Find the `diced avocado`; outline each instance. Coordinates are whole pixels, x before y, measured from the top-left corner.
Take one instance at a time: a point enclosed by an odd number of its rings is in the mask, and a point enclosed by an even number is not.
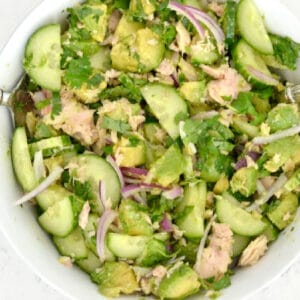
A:
[[[300,138],[297,134],[293,136],[284,138],[277,141],[271,143],[266,146],[265,145],[264,151],[268,156],[270,159],[264,164],[264,168],[270,172],[274,172],[278,171],[280,167],[284,165],[289,159],[293,159],[294,156],[299,152],[300,148]]]
[[[88,273],[91,273],[95,271],[100,268],[102,264],[98,257],[91,251],[89,250],[86,258],[82,259],[76,261],[76,264],[84,271]]]
[[[196,65],[205,64],[209,65],[213,64],[217,61],[219,57],[217,48],[214,43],[212,38],[211,37],[207,37],[207,38],[199,40],[199,38],[194,38],[188,52],[191,58],[191,62]]]
[[[173,183],[178,181],[180,176],[185,170],[185,161],[180,149],[177,145],[172,145],[164,154],[163,156],[154,162],[150,170],[150,174],[156,179],[158,183],[164,186],[167,186]]]
[[[281,103],[277,105],[268,113],[268,116],[266,120],[266,122],[269,126],[271,130],[271,132],[274,132],[287,129],[294,126],[298,125],[300,121],[299,115],[298,108],[297,104],[289,104]]]
[[[251,238],[247,236],[243,236],[236,234],[233,235],[232,253],[232,257],[234,258],[240,255],[250,242]]]
[[[149,15],[154,13],[155,11],[155,7],[151,1],[147,0],[131,0],[129,9],[135,14],[140,15],[142,10],[142,12],[146,15]]]
[[[199,103],[203,102],[203,98],[205,97],[206,93],[206,82],[204,81],[195,81],[193,82],[189,81],[191,82],[185,82],[181,85],[180,90],[179,90],[182,97],[192,103]]]
[[[124,233],[131,235],[142,235],[149,236],[153,234],[153,230],[150,217],[145,206],[142,205],[132,200],[128,199],[122,201],[119,208],[119,216],[122,226]]]
[[[91,88],[84,84],[78,89],[73,89],[74,94],[75,94],[80,101],[86,104],[94,103],[99,101],[99,93],[107,87],[107,83],[104,81],[103,81],[98,85],[100,86]]]
[[[277,228],[281,230],[287,227],[294,219],[297,211],[298,205],[298,197],[293,193],[284,193],[280,198],[280,199],[272,203],[271,204],[268,210],[267,215],[270,220]]]
[[[99,42],[103,42],[104,39],[106,34],[107,26],[108,22],[107,5],[103,4],[98,4],[100,5],[81,5],[76,8],[76,14],[78,18],[82,23],[86,30],[87,29],[91,34],[93,39],[94,39]]]
[[[129,140],[122,138],[121,141],[120,145],[118,145],[117,144],[115,153],[117,153],[119,165],[123,167],[132,167],[139,166],[145,164],[146,160],[146,149],[145,145],[141,140],[137,145],[131,146]]]
[[[228,176],[222,175],[216,183],[214,187],[213,192],[216,194],[222,194],[228,190],[229,188],[229,181],[227,177]]]
[[[236,171],[233,176],[230,182],[230,185],[233,192],[239,192],[246,197],[248,197],[254,193],[255,193],[257,184],[258,175],[258,171],[253,167],[245,167]]]
[[[121,40],[126,37],[137,32],[138,30],[143,28],[145,26],[141,23],[133,21],[130,17],[124,14],[120,20],[116,29],[115,34],[115,36],[119,39],[117,40]]]
[[[267,225],[266,229],[261,233],[266,236],[269,243],[277,239],[279,234],[279,230],[266,218],[264,218],[261,220],[267,224]]]
[[[139,290],[138,283],[134,272],[130,266],[125,262],[106,262],[102,268],[92,273],[91,276],[92,280],[98,284],[99,284],[99,290],[104,296],[111,297],[117,297],[121,294],[131,294]]]
[[[145,137],[150,143],[157,144],[163,144],[167,134],[165,130],[157,123],[145,123],[143,129],[144,127],[144,133]]]
[[[154,239],[149,240],[140,256],[137,258],[136,263],[140,266],[145,267],[149,267],[154,266],[165,260],[169,259],[169,255],[168,255],[166,247],[165,242],[152,238]]]
[[[199,182],[201,183],[187,185],[185,188],[183,200],[180,203],[178,207],[178,214],[179,216],[176,222],[180,230],[184,231],[184,236],[188,238],[194,239],[198,239],[202,237],[204,232],[204,215],[206,199],[206,182]]]
[[[300,169],[299,169],[297,170],[296,170],[286,183],[284,187],[287,191],[291,192],[297,188],[300,184]]]
[[[110,49],[106,47],[100,47],[98,51],[89,57],[89,58],[92,68],[98,71],[104,72],[110,69],[111,67]]]
[[[148,28],[144,28],[146,29],[141,29],[137,31],[136,36],[136,43],[137,53],[139,57],[140,68],[142,73],[148,72],[158,67],[163,59],[165,49],[164,44],[161,39],[159,35],[158,35],[153,31]]]
[[[183,264],[177,268],[172,272],[164,277],[161,281],[157,290],[157,295],[162,299],[182,299],[197,292],[200,287],[200,283],[198,279],[198,276],[192,268],[185,264]]]

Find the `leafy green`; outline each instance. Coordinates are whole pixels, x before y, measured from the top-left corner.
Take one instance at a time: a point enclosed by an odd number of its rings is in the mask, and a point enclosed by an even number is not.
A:
[[[70,63],[65,73],[65,74],[64,78],[67,84],[74,88],[79,88],[81,87],[83,83],[87,82],[92,74],[92,69],[91,64],[88,58],[87,57],[83,57],[78,59],[73,59]]]
[[[59,92],[53,92],[53,96],[51,100],[52,107],[51,116],[52,120],[55,116],[59,115],[62,109],[61,99],[60,96]]]
[[[111,118],[107,116],[104,116],[102,123],[102,128],[107,129],[109,129],[120,133],[123,134],[131,130],[131,128],[129,124],[125,122],[120,120],[116,120]]]
[[[172,211],[176,204],[176,201],[171,200],[163,197],[153,196],[152,196],[148,198],[147,204],[149,208],[149,213],[153,222],[157,222],[161,221],[164,217],[164,213]]]
[[[128,97],[131,101],[132,100],[139,102],[142,100],[142,95],[139,88],[136,85],[133,79],[131,79],[128,75],[124,74],[122,74],[119,78],[120,83],[121,83],[124,88],[128,89],[129,92]]]
[[[222,25],[225,35],[225,42],[228,48],[230,48],[234,45],[235,41],[236,20],[237,4],[235,1],[227,1],[224,13],[222,20]]]
[[[158,34],[164,43],[164,44],[168,46],[169,45],[173,42],[176,37],[176,33],[177,34],[175,26],[168,24],[167,26],[163,24],[152,24],[150,27],[151,30]]]
[[[39,110],[40,110],[46,107],[51,104],[51,100],[50,99],[46,99],[35,103],[35,107]]]
[[[270,35],[273,46],[275,59],[281,64],[288,67],[289,69],[294,70],[295,70],[297,66],[296,62],[298,57],[299,57],[300,45],[289,38],[287,37],[282,37],[275,35]]]
[[[214,281],[211,286],[213,290],[218,291],[223,289],[231,285],[231,281],[230,276],[227,272],[222,278],[217,281]]]

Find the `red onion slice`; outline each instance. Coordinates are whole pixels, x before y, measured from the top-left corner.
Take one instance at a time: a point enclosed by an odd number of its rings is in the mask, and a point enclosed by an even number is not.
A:
[[[259,145],[268,144],[281,139],[300,133],[300,125],[293,127],[276,133],[265,137],[261,136],[262,137],[256,137],[251,141],[255,144]]]
[[[249,73],[254,77],[260,80],[269,85],[276,86],[279,84],[279,81],[274,78],[273,77],[266,74],[256,69],[251,66],[248,65],[246,68]]]
[[[148,175],[148,170],[142,168],[126,167],[120,167],[121,171],[124,176],[135,178],[141,178]]]
[[[44,163],[43,158],[42,150],[35,152],[34,157],[33,165],[35,177],[38,182],[41,178],[47,177],[46,176],[46,171]]]
[[[176,2],[172,1],[170,1],[168,7],[170,9],[181,15],[185,16],[194,26],[198,33],[201,39],[202,37],[202,40],[205,36],[205,32],[203,28],[192,13],[190,11],[187,7]]]
[[[117,174],[121,185],[121,189],[124,185],[124,180],[123,175],[120,168],[119,167],[116,162],[113,158],[113,157],[109,155],[106,159],[109,164],[110,164]]]
[[[175,187],[169,190],[164,191],[162,194],[164,197],[170,200],[173,200],[177,198],[182,196],[183,194],[183,188],[178,186]]]
[[[167,214],[165,214],[164,217],[160,223],[161,230],[165,232],[172,232],[173,230],[173,225]]]
[[[42,192],[47,188],[53,183],[60,178],[61,175],[64,169],[58,166],[53,169],[53,170],[46,179],[33,190],[25,195],[15,202],[15,206],[20,205],[32,199]]]
[[[106,186],[104,182],[100,180],[99,183],[98,187],[99,193],[99,197],[101,205],[102,206],[104,210],[110,208],[110,203],[108,203],[108,201],[106,191]]]
[[[105,253],[105,240],[106,234],[109,228],[112,223],[116,218],[119,215],[113,210],[108,209],[104,211],[99,221],[97,231],[97,251],[100,261],[104,262],[106,258]]]
[[[154,189],[159,189],[163,191],[165,191],[168,189],[158,184],[153,184],[141,183],[139,184],[134,184],[123,187],[121,192],[123,197],[126,198],[130,197],[136,194],[137,193],[144,191],[150,191]]]

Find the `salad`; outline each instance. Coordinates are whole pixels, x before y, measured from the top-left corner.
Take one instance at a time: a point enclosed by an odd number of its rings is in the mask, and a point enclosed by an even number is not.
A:
[[[29,38],[24,55],[24,68],[28,76],[26,90],[15,95],[13,103],[16,125],[12,141],[12,160],[16,177],[26,194],[15,203],[20,206],[29,201],[37,207],[39,225],[51,236],[60,256],[59,261],[66,266],[78,265],[98,285],[100,293],[108,297],[117,297],[122,294],[153,295],[162,299],[185,298],[198,292],[214,297],[230,284],[230,278],[238,269],[255,265],[283,230],[292,223],[297,212],[300,181],[300,117],[297,104],[288,102],[284,97],[285,81],[277,75],[278,70],[295,69],[300,46],[289,38],[267,32],[263,18],[252,0],[231,1],[227,2],[187,0],[181,2],[145,0],[90,0],[67,9],[67,25],[48,24],[40,28]]]

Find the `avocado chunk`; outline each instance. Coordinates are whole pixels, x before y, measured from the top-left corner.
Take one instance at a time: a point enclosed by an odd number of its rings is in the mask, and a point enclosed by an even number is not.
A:
[[[183,200],[180,203],[178,207],[178,212],[179,216],[176,222],[180,230],[182,230],[187,238],[195,239],[199,239],[203,236],[204,228],[204,215],[206,199],[206,182],[199,182],[201,183],[187,185],[185,188]]]
[[[284,187],[287,191],[291,192],[297,188],[300,184],[300,169],[299,169],[295,171],[286,183]]]
[[[147,0],[131,0],[130,2],[130,6],[129,8],[131,12],[135,15],[135,14],[140,15],[141,13],[141,12],[146,15],[149,15],[154,13],[155,11],[155,7],[151,1]]]
[[[99,50],[95,53],[90,56],[89,57],[89,58],[92,68],[98,71],[104,72],[110,69],[111,68],[110,49],[107,47],[99,47]]]
[[[267,225],[266,229],[261,233],[266,236],[269,243],[277,239],[279,234],[279,231],[276,226],[273,225],[268,219],[264,217],[264,218],[261,220],[267,224]]]
[[[286,193],[281,196],[280,199],[272,203],[269,208],[267,214],[267,216],[270,220],[278,229],[282,230],[288,226],[294,219],[295,218],[298,206],[298,197],[293,193]]]
[[[233,235],[232,253],[232,257],[234,258],[239,256],[247,246],[251,240],[251,238],[247,236],[243,236],[236,234]]]
[[[277,131],[284,130],[290,128],[299,124],[300,120],[298,110],[298,106],[295,104],[289,104],[281,103],[275,106],[268,114],[266,122],[269,126],[272,133]]]
[[[120,20],[116,29],[115,34],[115,36],[119,39],[117,40],[121,40],[124,38],[137,32],[138,30],[143,28],[145,26],[141,23],[133,21],[130,17],[124,14]]]
[[[203,102],[203,98],[205,97],[206,93],[206,82],[204,81],[191,81],[189,82],[185,82],[181,85],[180,90],[180,94],[182,97],[190,102],[195,104]]]
[[[200,287],[200,282],[198,281],[198,277],[194,270],[187,265],[188,264],[183,264],[176,269],[170,274],[166,275],[161,281],[157,290],[157,295],[162,299],[182,299],[197,292]]]
[[[119,216],[123,229],[126,234],[133,235],[141,235],[150,236],[153,234],[153,230],[150,217],[145,206],[142,205],[130,199],[126,199],[121,202],[119,209]]]
[[[99,285],[99,291],[104,295],[108,297],[118,297],[121,293],[126,294],[130,294],[138,291],[138,283],[134,272],[131,267],[127,263],[123,262],[106,262],[102,268],[98,271],[91,273],[91,277],[92,281],[93,281]]]
[[[253,167],[245,167],[236,171],[233,176],[230,182],[230,185],[233,192],[239,192],[246,197],[248,197],[254,193],[255,193],[256,189],[257,182],[258,176],[258,171]]]
[[[165,152],[163,156],[154,162],[150,170],[150,174],[153,178],[157,180],[158,183],[164,186],[167,186],[178,181],[181,174],[183,174],[185,170],[185,161],[183,156],[178,146],[174,144]]]
[[[154,238],[150,240],[149,240],[146,245],[143,251],[136,261],[137,264],[143,267],[149,267],[154,266],[159,263],[168,259],[169,259],[169,255],[168,255],[165,243],[165,242],[162,241]]]

